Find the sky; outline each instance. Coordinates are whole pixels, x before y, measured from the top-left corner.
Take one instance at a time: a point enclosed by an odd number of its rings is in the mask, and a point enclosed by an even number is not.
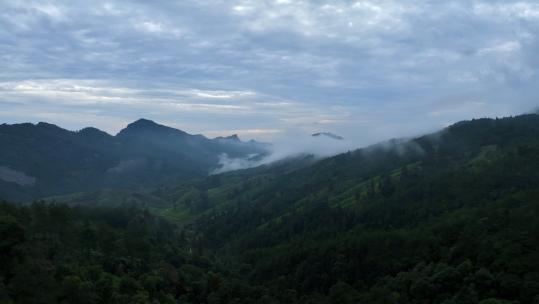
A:
[[[0,0],[0,123],[10,123],[46,121],[73,130],[94,126],[114,134],[130,122],[143,117],[193,133],[211,137],[236,133],[243,139],[275,140],[319,132],[333,132],[353,141],[357,147],[392,137],[413,136],[436,130],[463,119],[515,115],[538,107],[539,29],[539,1],[436,1],[406,0],[348,1],[236,0],[128,1],[74,0],[64,1]]]

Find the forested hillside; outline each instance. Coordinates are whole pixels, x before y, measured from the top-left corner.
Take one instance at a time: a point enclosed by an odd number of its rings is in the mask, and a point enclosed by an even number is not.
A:
[[[203,232],[209,245],[239,264],[249,265],[249,280],[265,285],[289,286],[289,298],[276,292],[275,297],[284,302],[295,300],[317,299],[322,303],[479,303],[498,303],[492,299],[534,303],[539,300],[539,220],[539,118],[534,115],[502,120],[480,120],[458,124],[434,136],[423,137],[410,142],[395,142],[338,156],[281,178],[261,190],[247,181],[241,194],[228,201],[229,205],[207,213],[193,224],[193,229]]]
[[[202,233],[207,246],[239,267],[245,267],[249,280],[257,284],[286,287],[290,293],[276,293],[272,296],[282,302],[305,301],[309,298],[339,303],[474,303],[494,299],[534,303],[539,292],[539,157],[539,115],[526,115],[513,118],[476,120],[456,124],[438,133],[407,141],[396,140],[324,160],[309,167],[276,177],[265,178],[259,174],[233,183],[219,184],[218,176],[198,188],[211,207],[193,220],[191,229]]]
[[[2,260],[0,268],[0,303],[189,303],[203,303],[213,297],[216,290],[229,289],[231,293],[238,288],[243,288],[242,283],[225,269],[214,267],[209,259],[202,255],[195,236],[180,233],[174,225],[141,209],[130,207],[108,208],[70,208],[64,205],[38,203],[25,207],[0,202],[0,252]]]
[[[437,133],[410,140],[394,140],[316,162],[308,159],[218,175],[172,187],[161,187],[146,193],[152,200],[141,199],[135,203],[144,207],[89,207],[89,198],[84,207],[38,204],[28,207],[2,206],[1,226],[3,265],[1,291],[6,302],[23,303],[73,303],[72,297],[80,296],[89,303],[138,303],[166,302],[175,303],[479,303],[539,303],[539,115],[524,115],[512,118],[475,120],[458,123]],[[51,298],[35,300],[41,288],[48,288]],[[32,273],[43,274],[43,279],[26,278]]]

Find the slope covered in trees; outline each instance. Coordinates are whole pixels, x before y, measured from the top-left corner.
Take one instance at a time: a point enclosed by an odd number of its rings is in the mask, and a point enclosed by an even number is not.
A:
[[[539,190],[539,115],[526,115],[513,118],[476,120],[456,124],[438,133],[407,141],[393,141],[327,159],[306,168],[275,177],[255,176],[233,183],[220,184],[214,180],[199,186],[198,191],[208,194],[205,205],[210,207],[190,222],[190,228],[203,234],[206,245],[239,266],[248,268],[248,279],[258,284],[284,286],[291,290],[289,299],[281,292],[274,296],[282,302],[314,300],[349,303],[476,303],[493,299],[534,303],[539,292]]]
[[[247,288],[240,280],[222,267],[216,267],[202,252],[196,235],[181,234],[173,224],[152,215],[146,210],[131,207],[101,208],[69,207],[65,205],[45,204],[40,202],[27,206],[4,203],[0,203],[0,253],[2,262],[0,266],[0,303],[204,303],[216,297],[215,292],[219,290],[221,299],[239,297],[233,291]],[[224,295],[223,290],[228,290],[228,294]]]
[[[18,290],[17,280],[32,272],[35,262],[49,270],[50,302],[66,300],[65,290],[90,290],[100,298],[99,281],[102,276],[111,278],[110,290],[115,300],[148,303],[152,300],[182,303],[443,303],[539,303],[539,115],[524,115],[515,118],[483,119],[458,123],[438,133],[409,140],[395,140],[312,163],[307,160],[227,173],[172,187],[161,187],[148,194],[153,199],[145,203],[150,210],[176,223],[172,224],[144,210],[121,207],[115,209],[37,205],[26,207],[2,206],[2,252],[10,261],[2,270],[2,295],[18,303],[32,303],[19,297],[33,295],[32,291]],[[57,220],[40,221],[58,213],[57,209],[70,214],[66,232],[56,226]],[[144,264],[121,272],[110,266],[110,259]],[[161,269],[171,264],[180,279],[171,283]],[[99,276],[87,273],[86,267],[99,269]],[[61,287],[72,282],[84,287]]]

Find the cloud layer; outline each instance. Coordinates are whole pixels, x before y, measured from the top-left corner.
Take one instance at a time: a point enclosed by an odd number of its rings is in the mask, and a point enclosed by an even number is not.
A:
[[[0,122],[49,121],[74,130],[91,124],[114,133],[128,122],[140,117],[150,118],[192,132],[214,136],[238,133],[243,137],[269,140],[323,131],[333,132],[352,140],[358,147],[389,137],[404,136],[434,130],[457,120],[475,117],[516,114],[536,107],[539,63],[539,5],[534,1],[408,1],[386,0],[377,1],[209,0],[161,1],[157,3],[138,1],[26,1],[0,2]]]

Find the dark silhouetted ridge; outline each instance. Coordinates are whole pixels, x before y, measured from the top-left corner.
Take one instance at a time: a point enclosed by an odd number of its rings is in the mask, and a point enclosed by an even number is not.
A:
[[[343,140],[344,138],[338,135],[332,133],[326,132],[318,132],[320,133],[315,133],[311,135],[314,137],[328,137],[337,140]]]
[[[216,137],[215,140],[221,140],[235,142],[242,142],[237,134],[234,134],[229,136],[224,137],[220,136],[221,137]]]
[[[127,125],[128,126],[121,131],[116,135],[120,137],[127,136],[134,136],[138,135],[151,133],[153,134],[158,133],[162,134],[171,133],[186,135],[188,134],[184,131],[169,127],[159,124],[151,120],[145,119],[139,119],[134,122]]]

